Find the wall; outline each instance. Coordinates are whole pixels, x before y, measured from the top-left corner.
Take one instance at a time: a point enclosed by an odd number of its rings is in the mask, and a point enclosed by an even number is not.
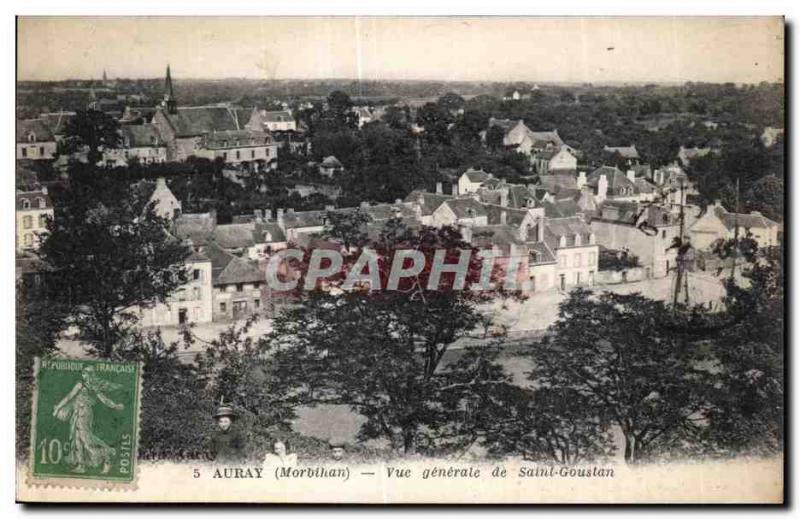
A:
[[[16,211],[16,248],[18,251],[27,250],[37,250],[41,240],[40,233],[47,231],[43,217],[48,216],[52,217],[54,213],[53,208],[41,209],[37,208],[23,209]]]
[[[211,281],[212,277],[212,267],[210,261],[188,263],[189,282],[174,293],[169,297],[167,303],[159,303],[151,308],[139,308],[139,314],[141,319],[140,324],[145,327],[158,325],[175,326],[179,325],[181,310],[185,310],[188,322],[205,323],[212,321],[212,306],[213,298]]]
[[[213,321],[229,321],[235,319],[244,318],[256,313],[262,313],[264,308],[264,303],[262,295],[262,288],[260,283],[241,283],[243,284],[215,285],[213,288]],[[234,310],[235,306],[237,310],[235,314]]]
[[[55,141],[47,141],[43,142],[21,143],[16,143],[16,159],[45,160],[54,159],[57,146]]]

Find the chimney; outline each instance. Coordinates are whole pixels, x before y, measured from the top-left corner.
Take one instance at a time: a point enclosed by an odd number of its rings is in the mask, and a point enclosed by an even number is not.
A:
[[[48,194],[48,190],[47,186],[42,186],[41,188],[41,192],[43,195],[47,195]]]
[[[363,208],[368,208],[370,206],[369,202],[365,201],[363,201],[360,203],[360,207]]]
[[[472,242],[472,230],[470,226],[462,224],[459,228],[462,238],[465,242],[470,243]]]
[[[397,204],[401,204],[403,203],[401,199],[397,198],[398,199],[395,199],[394,203]]]
[[[443,194],[442,182],[436,182],[436,185],[435,190],[436,194]]]
[[[601,174],[598,180],[597,191],[597,200],[601,202],[605,200],[606,196],[607,196],[608,184],[607,178],[605,174]]]
[[[156,183],[156,188],[165,188],[167,187],[166,182],[164,177],[158,177]]]
[[[276,220],[278,224],[282,226],[283,225],[284,215],[284,210],[283,208],[279,208],[277,209],[276,210]]]
[[[543,216],[538,219],[537,224],[537,241],[539,242],[543,242],[544,240],[544,236],[545,220]]]
[[[259,209],[255,209],[254,212],[255,221],[257,222],[261,222],[263,219],[263,214],[261,210]]]
[[[452,196],[458,196],[458,184],[454,183],[455,184],[451,184],[451,192]]]
[[[505,225],[507,222],[507,211],[503,210],[501,210],[500,215],[500,224]]]
[[[271,213],[271,209],[264,209],[263,212],[264,221],[267,222],[271,221],[271,217],[272,217]]]
[[[329,212],[334,210],[334,205],[324,205],[325,211],[327,211]]]
[[[509,188],[502,188],[498,190],[498,191],[500,195],[500,205],[503,207],[507,207],[508,205]]]
[[[582,189],[585,186],[586,182],[586,176],[585,172],[582,171],[578,173],[577,184],[578,189]]]
[[[635,172],[633,169],[629,169],[627,172],[627,177],[631,182],[635,182],[636,176],[635,177]]]

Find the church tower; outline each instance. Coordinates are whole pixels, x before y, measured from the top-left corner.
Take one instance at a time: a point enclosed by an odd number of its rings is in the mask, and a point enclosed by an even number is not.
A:
[[[170,66],[168,64],[166,71],[165,90],[164,99],[162,104],[166,109],[169,114],[177,114],[177,103],[175,99],[171,76]]]

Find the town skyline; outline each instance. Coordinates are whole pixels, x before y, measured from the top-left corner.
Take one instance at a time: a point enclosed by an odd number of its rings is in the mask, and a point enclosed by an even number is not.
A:
[[[105,72],[112,78],[146,79],[161,78],[166,64],[170,63],[177,78],[200,80],[248,79],[253,80],[312,80],[487,82],[536,82],[546,84],[675,84],[697,82],[750,84],[783,81],[783,26],[780,17],[764,17],[739,19],[683,17],[661,18],[541,18],[465,17],[350,17],[190,18],[146,17],[134,18],[94,17],[66,18],[22,17],[17,20],[19,36],[17,74],[18,81],[51,81],[96,79]],[[114,65],[125,55],[124,65]]]

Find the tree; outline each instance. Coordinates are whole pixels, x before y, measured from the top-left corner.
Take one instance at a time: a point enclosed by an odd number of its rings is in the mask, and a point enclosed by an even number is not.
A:
[[[106,148],[116,148],[120,145],[121,139],[117,120],[101,111],[93,110],[78,111],[74,117],[67,120],[65,127],[65,137],[62,144],[63,151],[69,154],[86,150],[88,163],[93,165],[98,163],[102,158],[102,150]]]
[[[138,320],[136,309],[164,301],[187,280],[184,261],[190,251],[169,233],[170,222],[156,214],[155,207],[142,193],[106,175],[100,175],[93,166],[73,165],[70,186],[54,201],[55,217],[48,222],[47,233],[39,252],[45,279],[38,296],[56,306],[64,309],[65,325],[74,325],[96,354],[104,358],[113,358],[114,348]]]
[[[334,403],[347,405],[367,418],[359,433],[360,439],[385,438],[396,448],[407,454],[417,451],[433,452],[464,447],[475,440],[484,420],[465,419],[465,406],[471,407],[470,416],[481,416],[487,407],[499,405],[492,395],[496,388],[509,382],[494,360],[498,351],[492,347],[476,348],[456,362],[448,361],[448,352],[457,339],[488,329],[488,321],[477,309],[478,302],[489,300],[490,294],[466,290],[426,289],[430,270],[423,270],[417,278],[405,278],[395,290],[370,290],[364,287],[340,291],[342,277],[329,279],[328,289],[300,292],[298,305],[283,312],[275,320],[271,340],[279,375],[292,390],[296,403],[304,405]],[[394,251],[413,249],[422,251],[429,261],[435,250],[471,249],[453,228],[410,230],[397,221],[390,221],[380,235],[368,245],[375,255],[379,276],[384,287]],[[346,255],[344,271],[348,272],[365,247]],[[476,272],[480,265],[472,262],[469,272]],[[330,231],[331,235],[341,235],[346,229]]]
[[[594,296],[587,290],[577,289],[560,306],[558,319],[549,329],[550,334],[533,355],[534,369],[530,377],[539,387],[559,391],[576,391],[585,397],[584,405],[595,412],[598,419],[619,427],[625,439],[625,460],[631,464],[645,458],[657,447],[658,442],[678,430],[697,430],[703,419],[702,383],[709,374],[698,367],[702,356],[678,326],[666,326],[670,313],[663,302],[650,300],[638,294],[621,295],[607,292]]]
[[[465,99],[456,93],[452,92],[448,92],[439,98],[437,102],[441,107],[451,112],[454,112],[464,108],[465,104]]]
[[[220,333],[219,337],[210,342],[202,353],[198,354],[196,361],[199,369],[210,382],[208,390],[214,402],[218,402],[223,399],[235,408],[249,437],[248,442],[252,448],[252,453],[264,453],[269,446],[269,438],[277,433],[287,433],[290,428],[290,421],[295,417],[294,404],[289,397],[291,387],[277,370],[277,366],[273,359],[268,340],[264,336],[256,337],[250,333],[252,326],[258,321],[256,316],[239,325],[235,324]],[[194,339],[187,335],[184,340],[189,344],[194,344]]]
[[[449,111],[437,104],[433,103],[427,103],[418,110],[417,117],[417,123],[425,129],[423,137],[432,144],[449,144],[450,138],[448,131],[450,123],[453,123],[453,118]]]

